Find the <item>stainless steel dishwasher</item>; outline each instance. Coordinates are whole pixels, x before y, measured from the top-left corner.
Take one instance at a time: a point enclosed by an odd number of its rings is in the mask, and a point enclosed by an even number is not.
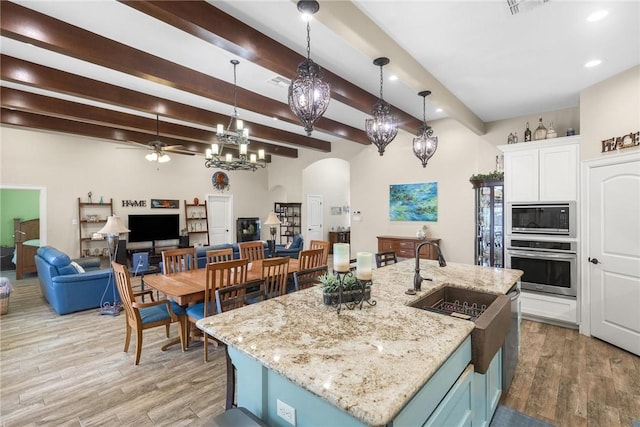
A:
[[[511,301],[511,327],[505,339],[502,349],[502,392],[506,393],[511,383],[518,363],[520,344],[520,333],[521,311],[520,294],[521,286],[520,279],[511,289],[507,294]]]

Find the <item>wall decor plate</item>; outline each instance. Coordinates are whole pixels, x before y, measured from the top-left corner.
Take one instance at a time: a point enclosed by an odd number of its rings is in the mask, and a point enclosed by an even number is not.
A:
[[[223,172],[219,171],[215,172],[212,176],[212,183],[214,188],[221,191],[228,190],[230,186],[229,182],[229,178],[227,174]]]

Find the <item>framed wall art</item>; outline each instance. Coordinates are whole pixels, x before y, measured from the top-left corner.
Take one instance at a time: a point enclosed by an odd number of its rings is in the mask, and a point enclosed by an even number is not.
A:
[[[178,209],[179,207],[179,200],[161,199],[151,199],[151,208],[161,208]]]
[[[435,222],[438,218],[437,182],[432,182],[428,183],[402,184],[390,185],[389,200],[389,217],[391,221],[430,221]]]

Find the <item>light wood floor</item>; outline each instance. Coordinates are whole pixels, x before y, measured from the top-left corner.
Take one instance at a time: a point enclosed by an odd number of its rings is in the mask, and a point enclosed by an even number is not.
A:
[[[159,347],[165,339],[164,328],[146,331],[140,366],[133,366],[133,347],[128,354],[122,351],[124,336],[124,316],[100,316],[96,309],[60,317],[43,301],[36,278],[15,281],[8,314],[0,316],[0,417],[3,426],[47,425],[64,426],[162,425],[173,426],[200,425],[223,410],[226,370],[222,351],[211,347],[209,363],[204,364],[201,344],[183,353],[176,346],[163,353]],[[640,419],[640,358],[597,340],[581,336],[576,331],[524,320],[522,327],[522,348],[519,365],[511,388],[502,401],[507,406],[558,426],[630,426],[633,418]],[[172,334],[178,333],[173,325]]]

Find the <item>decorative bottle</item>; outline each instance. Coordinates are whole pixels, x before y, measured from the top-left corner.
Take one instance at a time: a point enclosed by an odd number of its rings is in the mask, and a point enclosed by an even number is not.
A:
[[[527,120],[526,124],[526,128],[524,134],[524,141],[527,142],[531,141],[532,134],[529,127],[529,123]]]
[[[551,138],[555,138],[557,137],[557,133],[554,128],[553,123],[553,121],[551,121],[550,124],[546,137],[547,139]]]
[[[533,136],[534,140],[542,140],[546,138],[547,136],[547,130],[543,124],[542,122],[542,118],[540,115],[539,119],[539,123],[538,126],[535,131]]]

